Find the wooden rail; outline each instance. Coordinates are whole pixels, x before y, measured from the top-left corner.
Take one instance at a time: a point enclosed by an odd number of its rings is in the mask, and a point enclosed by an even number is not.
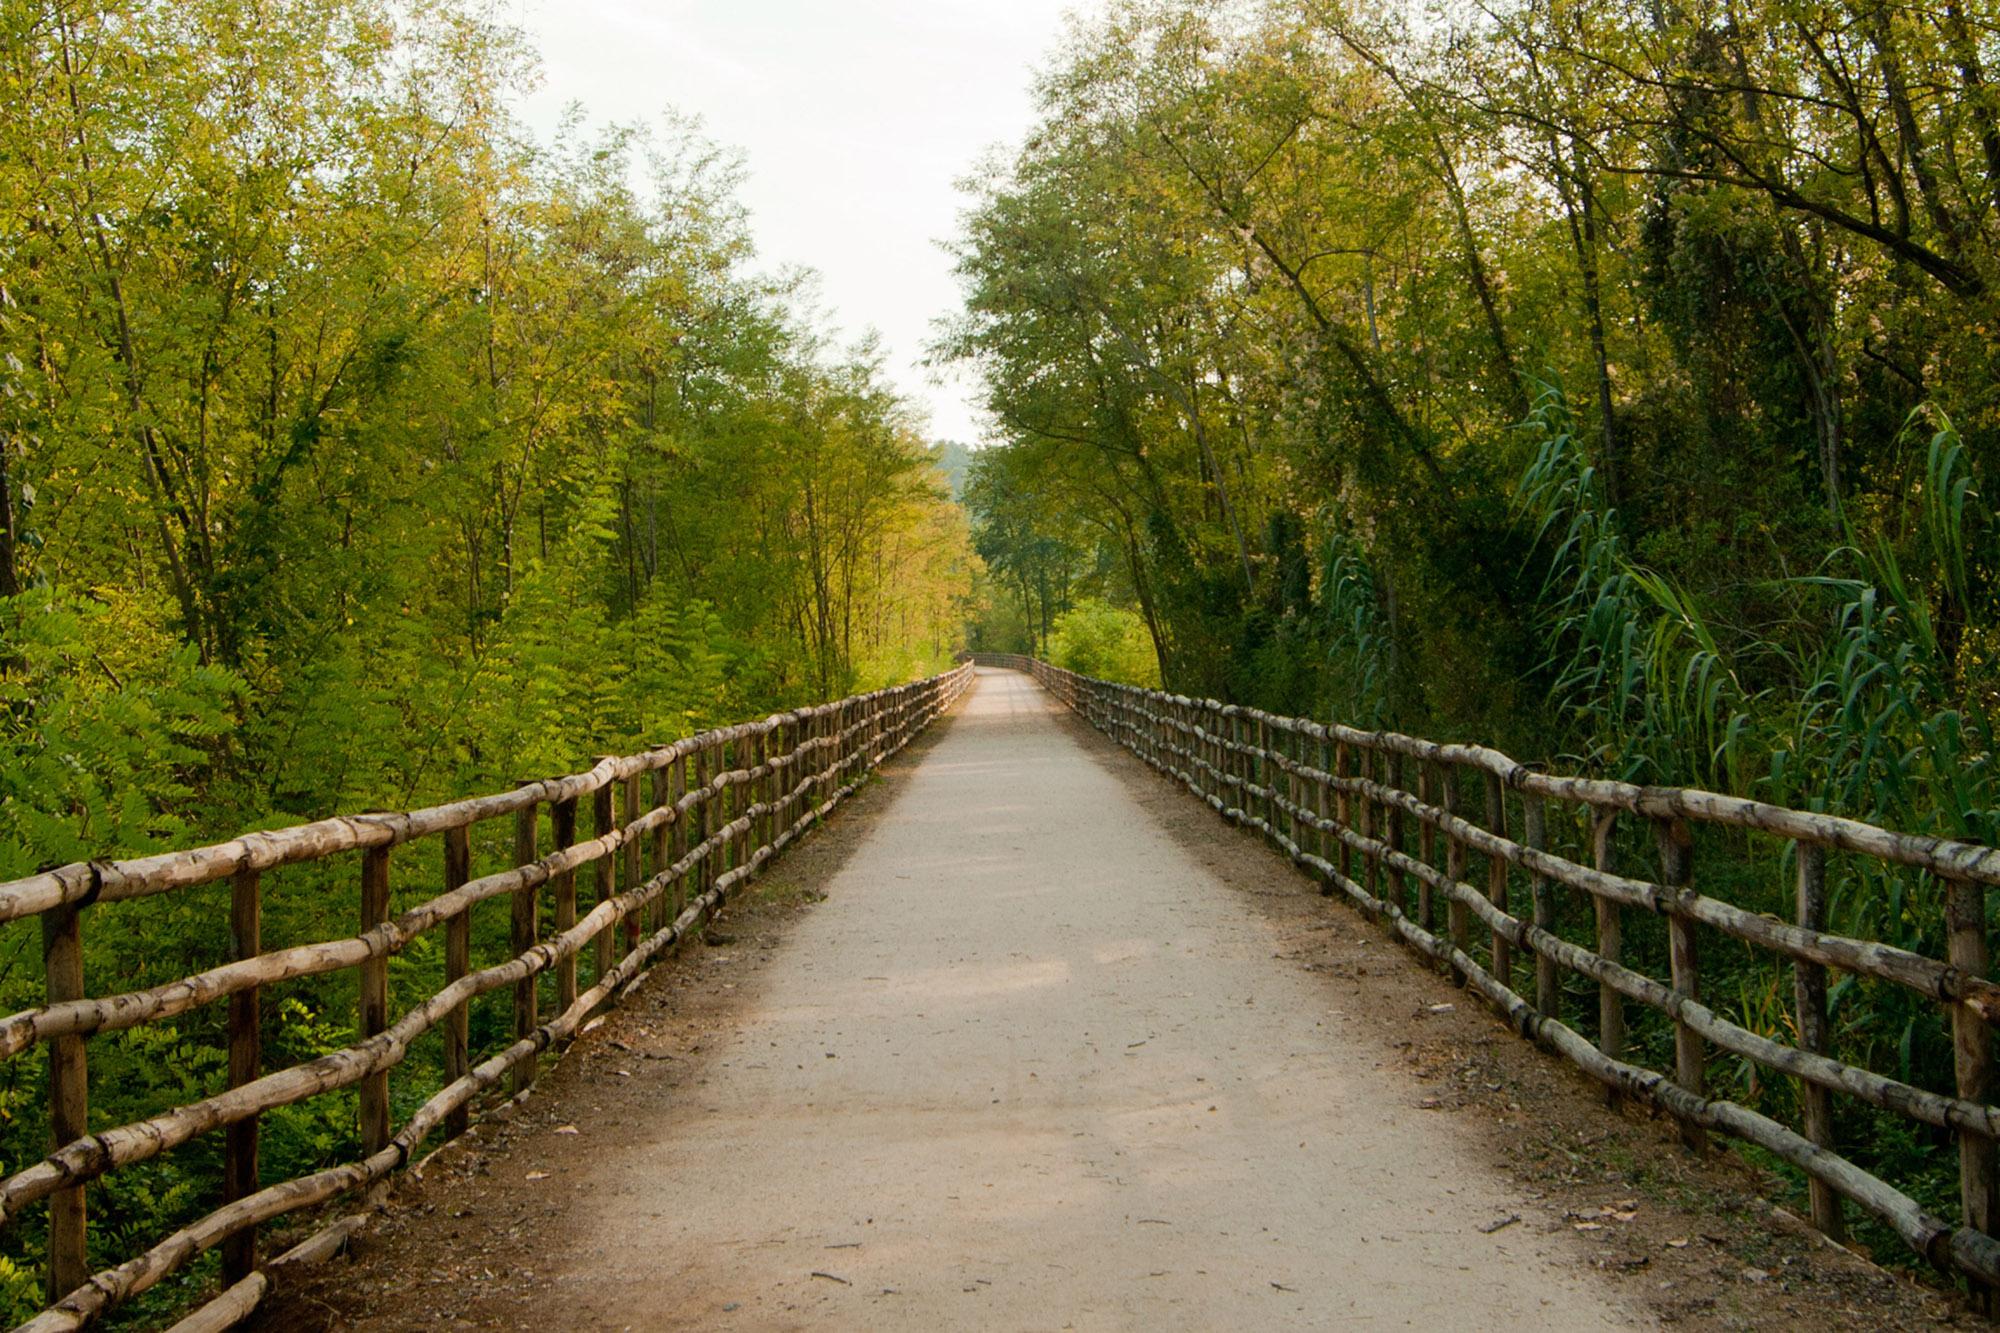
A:
[[[260,1268],[255,1238],[258,1224],[385,1180],[435,1132],[461,1133],[474,1098],[508,1080],[517,1093],[535,1082],[542,1054],[573,1037],[595,1011],[622,994],[753,875],[950,706],[972,680],[970,666],[926,680],[689,737],[635,755],[604,758],[585,773],[527,783],[512,791],[409,812],[336,818],[174,854],[66,867],[0,885],[0,922],[41,916],[48,1003],[0,1020],[0,1058],[15,1058],[42,1042],[50,1046],[52,1154],[0,1180],[0,1227],[39,1201],[48,1201],[50,1307],[21,1327],[43,1333],[82,1328],[215,1246],[223,1247],[226,1291],[187,1326],[222,1329],[257,1306],[276,1267],[333,1252],[355,1223],[348,1218]],[[88,1132],[88,1038],[168,1018],[228,997],[228,1089],[134,1123]],[[92,905],[230,881],[230,958],[205,972],[145,990],[91,997],[84,982],[81,935]],[[86,1261],[86,1199],[90,1181],[220,1130],[226,1139],[222,1206],[94,1276]],[[259,1042],[261,988],[351,967],[359,973],[357,1042],[284,1070],[263,1070]],[[265,874],[275,867],[357,855],[358,933],[264,952],[259,938]],[[265,1112],[348,1086],[358,1088],[362,1159],[267,1185],[258,1174],[258,1118]],[[418,1037],[442,1030],[446,1084],[394,1128],[389,1079]],[[427,931],[444,928],[445,986],[394,1014],[387,961]],[[442,843],[440,894],[391,916],[390,869],[409,844],[432,836]],[[468,1043],[468,1002],[499,989],[513,992],[511,1043],[475,1064]],[[480,902],[511,899],[511,954],[477,969],[471,961],[471,913]],[[474,878],[471,833],[481,821],[513,821],[512,865]],[[556,1013],[540,1015],[541,973],[554,973]],[[590,868],[594,902],[579,915],[577,873]],[[593,810],[589,838],[576,832],[580,802]],[[583,989],[578,962],[594,943],[590,985]],[[553,932],[544,934],[543,894],[551,895]]]
[[[2000,988],[1989,978],[1987,889],[2000,881],[2000,851],[1712,793],[1546,774],[1490,749],[1320,723],[1091,679],[1026,657],[981,654],[976,662],[1028,672],[1082,717],[1233,821],[1259,830],[1290,857],[1489,1000],[1517,1031],[1567,1058],[1613,1092],[1649,1101],[1677,1118],[1691,1147],[1711,1130],[1754,1144],[1808,1176],[1813,1222],[1834,1237],[1844,1233],[1843,1199],[1866,1210],[1942,1271],[1964,1273],[1984,1302],[2000,1282],[1994,1150],[2000,1112],[1993,1102],[1992,1024],[2000,1020]],[[1940,1005],[1954,1040],[1956,1085],[1947,1093],[1918,1087],[1830,1056],[1826,1002],[1829,969],[1913,990]],[[1825,931],[1828,853],[1853,853],[1941,880],[1949,944],[1945,960]],[[1962,1217],[1958,1226],[1934,1216],[1906,1193],[1838,1155],[1833,1094],[1953,1133],[1959,1148]],[[1796,917],[1786,922],[1701,894],[1693,883],[1695,831],[1706,826],[1790,841],[1796,868]],[[1702,943],[1759,949],[1789,965],[1794,981],[1791,1043],[1744,1026],[1701,1002]],[[1711,1047],[1799,1082],[1801,1121],[1796,1128],[1707,1091]],[[1635,1064],[1624,1018],[1633,1001],[1671,1020],[1671,1072]],[[1624,928],[1635,913],[1664,919],[1668,976],[1660,980],[1629,965]],[[1613,861],[1618,821],[1639,820],[1651,830],[1658,873],[1620,873]],[[1566,971],[1598,989],[1597,1042],[1562,1021],[1561,985]],[[1549,849],[1550,802],[1568,807],[1587,834],[1589,865]],[[1555,930],[1565,891],[1579,891],[1591,903],[1595,948],[1563,940]],[[1526,911],[1513,911],[1512,887],[1526,879]],[[1485,883],[1470,879],[1470,857],[1485,859]],[[1474,944],[1475,919],[1488,937]]]

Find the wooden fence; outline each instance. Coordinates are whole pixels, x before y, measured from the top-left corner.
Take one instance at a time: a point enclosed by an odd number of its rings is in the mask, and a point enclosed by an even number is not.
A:
[[[475,1097],[507,1080],[516,1093],[534,1083],[542,1053],[564,1042],[720,906],[728,896],[950,706],[970,682],[969,665],[923,681],[677,740],[636,755],[605,758],[585,773],[524,784],[514,791],[408,812],[336,818],[189,851],[107,863],[80,863],[0,885],[0,922],[40,916],[48,1004],[0,1020],[0,1059],[49,1043],[52,1154],[0,1181],[0,1227],[47,1200],[51,1307],[21,1327],[39,1331],[80,1329],[215,1246],[222,1246],[226,1291],[184,1326],[222,1329],[252,1311],[269,1287],[271,1269],[332,1253],[360,1219],[338,1221],[285,1255],[259,1265],[257,1224],[385,1180],[435,1132],[461,1133]],[[88,1037],[157,1022],[228,997],[228,1089],[137,1122],[91,1131],[87,1125]],[[163,986],[92,997],[83,971],[82,932],[92,906],[226,881],[231,882],[230,961]],[[221,1207],[94,1276],[85,1257],[88,1182],[220,1131],[226,1137]],[[306,1062],[267,1072],[260,1057],[261,987],[350,968],[359,971],[357,1042]],[[277,867],[352,855],[358,862],[358,934],[265,952],[260,946],[264,873]],[[362,1159],[273,1184],[259,1180],[259,1115],[348,1086],[358,1088]],[[442,1027],[446,1083],[395,1129],[391,1122],[390,1077],[420,1035]],[[443,928],[445,985],[392,1016],[388,961],[424,932]],[[423,838],[441,845],[437,896],[390,916],[390,859]],[[512,1042],[475,1065],[468,1038],[468,1002],[504,988],[513,990]],[[511,899],[511,956],[491,966],[471,966],[472,913],[480,902]],[[491,819],[513,823],[513,863],[501,872],[472,877],[473,827]],[[542,974],[554,974],[555,1016],[539,1015]],[[595,899],[580,917],[577,878],[588,869]],[[579,807],[589,805],[592,837],[577,840]],[[544,934],[543,889],[553,897],[553,933]],[[587,989],[579,966],[591,947]]]
[[[2000,1019],[2000,988],[1989,977],[1987,889],[2000,881],[2000,849],[1891,832],[1852,820],[1703,792],[1546,774],[1490,749],[1330,725],[1096,680],[1020,656],[980,655],[976,661],[1028,672],[1085,719],[1234,822],[1259,830],[1289,856],[1481,994],[1522,1034],[1562,1055],[1613,1090],[1649,1101],[1675,1116],[1691,1146],[1712,1130],[1754,1144],[1807,1175],[1814,1223],[1833,1236],[1844,1234],[1842,1199],[1865,1209],[1941,1270],[1965,1273],[1984,1303],[2000,1283],[1994,1147],[2000,1120],[1994,1097],[1991,1026]],[[1829,970],[1913,990],[1942,1008],[1954,1048],[1955,1087],[1932,1091],[1832,1058],[1827,1016]],[[1825,931],[1829,854],[1852,854],[1940,880],[1949,946],[1945,960]],[[1838,1153],[1834,1094],[1952,1133],[1959,1158],[1961,1222],[1955,1227]],[[1796,866],[1796,917],[1788,922],[1701,894],[1692,881],[1697,828],[1790,841]],[[1773,955],[1794,974],[1789,1043],[1736,1022],[1702,1003],[1701,940]],[[1708,1093],[1710,1048],[1799,1082],[1798,1127]],[[1671,1020],[1671,1073],[1631,1063],[1625,1006],[1636,1001]],[[1642,914],[1664,921],[1668,977],[1659,980],[1628,965],[1625,928]],[[1658,875],[1620,873],[1613,834],[1621,819],[1650,826]],[[1561,1021],[1563,971],[1596,983],[1596,1043]],[[1550,848],[1550,802],[1589,832],[1589,865]],[[1560,938],[1557,917],[1587,899],[1594,922],[1594,949]],[[1525,913],[1512,910],[1516,889],[1525,887]]]

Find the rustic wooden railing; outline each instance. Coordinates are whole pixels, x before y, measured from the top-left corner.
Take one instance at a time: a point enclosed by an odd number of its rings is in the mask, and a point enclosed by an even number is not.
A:
[[[49,1106],[54,1152],[0,1181],[0,1227],[48,1201],[50,1308],[20,1327],[39,1332],[82,1328],[215,1246],[222,1246],[226,1290],[185,1327],[227,1328],[261,1301],[275,1268],[332,1253],[360,1219],[350,1216],[261,1267],[255,1242],[257,1224],[385,1180],[435,1132],[462,1132],[474,1097],[508,1079],[517,1093],[535,1082],[542,1053],[564,1042],[718,908],[727,897],[949,707],[972,680],[969,665],[926,680],[697,735],[631,756],[605,758],[585,773],[527,783],[513,791],[409,812],[335,818],[189,851],[122,861],[76,864],[0,885],[0,922],[40,915],[48,1004],[0,1020],[0,1058],[15,1059],[41,1042],[51,1045]],[[93,906],[222,881],[231,881],[231,961],[162,987],[92,997],[82,967],[82,931]],[[132,1123],[91,1131],[87,1125],[88,1037],[153,1023],[228,997],[228,1090]],[[108,1270],[90,1274],[85,1253],[88,1182],[219,1131],[226,1136],[222,1206]],[[359,970],[358,1041],[307,1062],[267,1072],[260,1061],[260,987],[349,968]],[[358,934],[265,952],[259,942],[265,871],[350,855],[358,857]],[[358,1087],[362,1159],[267,1186],[258,1177],[258,1122],[263,1113],[342,1088]],[[394,1129],[389,1078],[420,1034],[442,1027],[446,1084]],[[445,986],[392,1016],[388,960],[425,932],[444,928]],[[390,857],[426,837],[441,842],[440,894],[391,917]],[[468,1002],[507,987],[513,989],[512,1042],[475,1065],[469,1044]],[[511,956],[475,970],[470,959],[474,907],[502,895],[511,898]],[[498,873],[472,877],[472,832],[483,820],[513,821],[513,864]],[[555,1016],[540,1017],[539,979],[554,974]],[[576,876],[590,867],[595,901],[580,917]],[[577,841],[579,805],[592,809],[592,837]],[[553,896],[553,934],[543,934],[543,889]],[[587,989],[578,973],[588,945],[594,952]]]
[[[980,654],[977,662],[1028,672],[1085,719],[1236,823],[1256,828],[1298,863],[1488,999],[1520,1033],[1564,1056],[1613,1091],[1649,1101],[1677,1118],[1691,1146],[1713,1130],[1753,1144],[1806,1174],[1814,1223],[1832,1236],[1844,1235],[1843,1198],[1867,1211],[1940,1269],[1964,1273],[1985,1302],[2000,1281],[1994,1146],[2000,1120],[1994,1097],[1991,1027],[2000,1017],[2000,988],[1989,977],[1987,889],[2000,881],[2000,849],[1887,831],[1861,822],[1704,792],[1550,775],[1489,749],[1319,723],[1091,679],[1023,656]],[[1828,970],[1910,989],[1942,1006],[1951,1028],[1956,1087],[1933,1092],[1832,1057],[1827,1013]],[[1829,855],[1852,854],[1938,878],[1944,902],[1949,955],[1942,959],[1825,931]],[[1836,1151],[1834,1093],[1956,1135],[1962,1220],[1953,1226]],[[1700,894],[1693,884],[1694,830],[1703,827],[1790,841],[1796,868],[1796,918],[1788,922]],[[1703,944],[1775,954],[1794,974],[1789,1043],[1734,1021],[1701,1002]],[[1799,1127],[1708,1093],[1709,1047],[1799,1081]],[[1625,1020],[1628,1001],[1654,1009],[1671,1021],[1672,1073],[1633,1064]],[[1661,981],[1630,966],[1624,928],[1635,913],[1664,920],[1668,977]],[[1658,859],[1658,877],[1620,872],[1613,863],[1618,820],[1649,824]],[[1596,983],[1598,1019],[1595,1044],[1561,1020],[1562,972]],[[1564,889],[1585,894],[1594,918],[1595,948],[1580,947],[1556,933]],[[1551,849],[1548,803],[1567,807],[1588,839],[1590,865]],[[1518,880],[1525,880],[1528,912],[1510,911]],[[1483,859],[1483,884],[1469,877],[1473,856]]]

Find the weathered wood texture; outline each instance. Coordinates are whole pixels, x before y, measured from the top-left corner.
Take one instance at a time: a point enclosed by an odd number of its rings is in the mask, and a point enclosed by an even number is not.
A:
[[[1986,887],[2000,881],[2000,851],[1710,793],[1545,774],[1489,749],[1314,722],[1086,678],[1029,658],[980,656],[976,661],[1030,672],[1059,699],[1232,822],[1258,829],[1296,862],[1491,1002],[1515,1028],[1603,1082],[1611,1097],[1637,1096],[1674,1116],[1691,1148],[1712,1131],[1752,1143],[1806,1175],[1816,1223],[1838,1236],[1844,1200],[1867,1211],[1941,1269],[1961,1273],[1983,1294],[2000,1285],[2000,1183],[1996,1183],[1993,1024],[2000,1021],[2000,990],[1989,974]],[[1956,1084],[1949,1090],[1924,1089],[1832,1057],[1825,1010],[1829,969],[1907,987],[1935,1002],[1956,1051]],[[1950,946],[1945,960],[1825,930],[1827,853],[1860,855],[1942,879]],[[1838,1155],[1834,1097],[1846,1097],[1955,1134],[1960,1145],[1961,1211],[1957,1225],[1929,1214],[1906,1193]],[[1701,894],[1692,871],[1702,828],[1789,840],[1798,855],[1797,914],[1789,922]],[[1773,956],[1796,980],[1796,1029],[1755,1032],[1701,1002],[1700,940],[1728,937]],[[1710,1047],[1801,1081],[1801,1123],[1796,1129],[1708,1092]],[[1665,1014],[1673,1033],[1673,1070],[1655,1071],[1628,1062],[1627,1002]],[[1629,910],[1665,918],[1670,977],[1656,980],[1626,962],[1622,916]],[[1650,881],[1619,873],[1614,834],[1621,824],[1654,834],[1660,872]],[[1564,1023],[1563,972],[1596,983],[1596,1042]],[[1593,949],[1561,938],[1557,930],[1563,892],[1588,894],[1594,913]],[[1590,850],[1587,865],[1552,850],[1550,829],[1558,808]],[[1509,910],[1509,872],[1530,877],[1530,920]],[[1533,999],[1517,994],[1513,960],[1521,950],[1535,956]],[[1508,796],[1520,800],[1521,842],[1508,836]],[[1406,914],[1401,879],[1417,882],[1416,919]],[[1403,849],[1402,820],[1416,820],[1418,855]],[[1468,883],[1471,855],[1485,858],[1484,884]],[[1443,898],[1446,935],[1437,934],[1433,903]],[[1415,792],[1404,789],[1405,760],[1414,766]]]
[[[0,1060],[49,1044],[51,1155],[0,1180],[0,1226],[15,1224],[30,1204],[49,1201],[49,1306],[24,1329],[81,1329],[216,1246],[225,1247],[226,1290],[186,1326],[222,1329],[251,1312],[286,1265],[331,1252],[357,1222],[350,1216],[259,1269],[255,1237],[258,1224],[380,1182],[407,1163],[432,1133],[462,1133],[476,1099],[508,1082],[516,1092],[531,1085],[542,1053],[558,1049],[781,852],[956,701],[973,679],[970,664],[932,678],[675,741],[640,754],[602,759],[586,773],[526,783],[514,791],[416,811],[340,818],[171,855],[72,866],[0,885],[0,920],[41,916],[48,1004],[0,1019]],[[221,881],[231,880],[230,958],[208,971],[144,991],[90,997],[82,971],[81,932],[91,904]],[[228,1088],[136,1123],[87,1132],[87,1037],[155,1022],[228,998]],[[92,1275],[87,1264],[85,1195],[90,1181],[212,1133],[225,1135],[222,1206],[113,1268]],[[356,1043],[297,1066],[265,1072],[258,1040],[259,998],[264,986],[350,967],[359,973]],[[273,867],[359,854],[359,933],[263,953],[259,925]],[[358,1091],[363,1159],[267,1186],[258,1180],[257,1123],[262,1113],[349,1086]],[[416,1039],[436,1026],[443,1032],[444,1085],[395,1130],[388,1081]],[[388,960],[427,930],[444,929],[444,987],[394,1012]],[[432,835],[443,841],[442,893],[392,915],[391,848]],[[512,1041],[477,1064],[468,1045],[468,1004],[491,992],[513,992]],[[501,896],[511,899],[511,957],[475,968],[469,920],[477,903]],[[514,865],[474,878],[471,833],[478,822],[514,819]],[[556,1014],[543,1020],[537,999],[543,973],[553,976]],[[595,896],[579,918],[577,871],[589,867]],[[592,838],[577,840],[578,806],[589,798]],[[553,934],[542,936],[542,886],[551,892]],[[587,990],[576,965],[587,951],[596,959]],[[548,853],[540,853],[542,807],[548,807]]]
[[[255,1080],[261,1074],[261,1021],[259,988],[252,987],[229,998],[229,1087],[238,1087]],[[259,1182],[259,1122],[255,1116],[226,1130],[224,1202],[233,1202],[256,1192]],[[261,875],[255,871],[244,871],[233,878],[230,934],[232,959],[254,959],[261,951]],[[231,1237],[222,1249],[224,1283],[232,1284],[250,1275],[256,1266],[255,1230],[246,1230]]]

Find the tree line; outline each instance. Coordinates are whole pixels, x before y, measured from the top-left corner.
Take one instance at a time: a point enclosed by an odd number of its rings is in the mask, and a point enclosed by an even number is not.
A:
[[[552,146],[537,145],[506,109],[532,73],[532,52],[469,5],[116,1],[7,6],[0,126],[0,572],[0,875],[48,860],[140,850],[194,829],[425,799],[510,781],[730,716],[906,677],[953,649],[974,559],[911,411],[886,384],[873,349],[840,347],[820,329],[808,285],[754,276],[734,160],[685,122],[587,132],[574,117]]]
[[[1408,6],[1364,0],[1115,0],[1040,74],[1037,123],[980,181],[956,253],[966,304],[935,350],[980,370],[1004,443],[978,454],[966,493],[994,595],[973,636],[992,649],[1070,652],[1064,631],[1124,619],[1123,676],[1292,713],[1486,743],[1567,769],[1715,788],[1955,838],[1995,837],[1996,542],[1986,488],[1999,426],[1994,331],[2000,324],[2000,10],[1982,0],[1607,3],[1571,0]],[[1836,1025],[1860,1060],[1951,1084],[1949,1043],[1913,1007],[1852,981],[1835,989]],[[1842,866],[1832,897],[1835,929],[1941,954],[1942,908],[1937,886]],[[1729,862],[1700,868],[1711,891],[1790,915],[1785,865]],[[1745,965],[1720,987],[1747,1012],[1782,1029],[1781,980]],[[1764,1106],[1791,1096],[1743,1069],[1731,1094]],[[1885,1125],[1862,1156],[1928,1152]]]

